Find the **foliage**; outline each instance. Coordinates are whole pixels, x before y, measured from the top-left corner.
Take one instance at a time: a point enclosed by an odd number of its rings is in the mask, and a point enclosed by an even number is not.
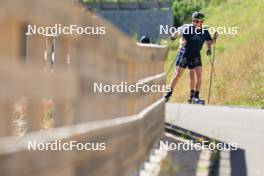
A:
[[[173,3],[172,7],[174,19],[174,26],[178,27],[184,23],[189,22],[191,19],[191,14],[196,11],[202,11],[205,7],[210,6],[216,6],[226,1],[227,0],[174,0]]]
[[[174,24],[175,26],[179,26],[181,25],[189,19],[191,18],[191,14],[195,11],[199,11],[204,7],[206,6],[206,0],[174,0],[172,7],[173,11],[174,20]]]

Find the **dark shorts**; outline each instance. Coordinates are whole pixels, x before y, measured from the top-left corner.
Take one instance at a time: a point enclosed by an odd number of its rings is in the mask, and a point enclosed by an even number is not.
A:
[[[202,66],[201,57],[200,55],[190,56],[187,57],[186,54],[185,54],[180,51],[177,55],[176,58],[176,66],[178,66],[184,68],[188,67],[188,69],[193,69],[199,66]]]

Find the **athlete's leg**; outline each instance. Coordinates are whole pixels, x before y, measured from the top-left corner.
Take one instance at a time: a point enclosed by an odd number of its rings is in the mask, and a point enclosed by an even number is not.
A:
[[[177,84],[179,79],[180,79],[184,72],[184,68],[182,67],[177,66],[174,74],[172,79],[170,83],[170,88],[173,89],[176,85]]]
[[[166,101],[168,101],[173,92],[174,87],[175,87],[183,73],[185,68],[186,68],[187,65],[186,58],[183,58],[183,52],[180,51],[177,55],[176,58],[176,69],[170,83],[170,89],[168,90],[167,91],[164,97]]]
[[[167,91],[164,97],[166,101],[168,101],[173,92],[173,88],[175,87],[178,82],[178,81],[182,75],[184,71],[184,68],[179,66],[177,66],[174,74],[170,84],[170,90]]]
[[[194,69],[190,69],[189,71],[190,81],[190,98],[191,100],[194,96],[196,88],[195,72],[195,70]]]
[[[195,94],[195,98],[199,98],[199,94],[201,86],[202,80],[202,67],[200,66],[198,66],[194,68],[195,76],[195,91],[196,89]]]

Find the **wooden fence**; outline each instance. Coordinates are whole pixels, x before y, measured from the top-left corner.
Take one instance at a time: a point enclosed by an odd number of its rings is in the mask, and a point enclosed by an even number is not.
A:
[[[131,84],[141,83],[145,85],[164,85],[165,77],[163,70],[163,65],[167,52],[167,47],[152,45],[137,45],[105,21],[82,11],[82,7],[65,0],[54,1],[50,0],[1,0],[0,5],[0,117],[0,176],[40,176],[45,175],[54,176],[60,175],[65,176],[100,175],[131,175],[147,157],[150,150],[163,134],[164,122],[164,102],[162,98],[162,93],[157,93],[140,91],[133,93],[94,93],[93,88],[93,83],[117,84],[124,82]],[[106,30],[106,35],[63,35],[57,36],[25,35],[25,31],[28,24],[33,24],[43,26],[53,26],[58,23],[67,26],[73,24],[81,26],[104,26]],[[62,144],[72,141],[83,143],[96,143],[105,142],[106,150],[94,151],[79,150],[61,151],[43,150],[29,151],[27,146],[31,140],[40,143],[47,143],[59,140]]]

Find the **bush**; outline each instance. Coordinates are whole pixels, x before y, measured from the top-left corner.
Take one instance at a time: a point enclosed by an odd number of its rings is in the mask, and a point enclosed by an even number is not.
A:
[[[191,19],[191,14],[195,11],[199,11],[208,4],[207,3],[208,0],[174,0],[172,7],[173,11],[174,21],[174,25],[177,27],[181,25],[187,21]]]
[[[174,19],[174,26],[178,27],[179,26],[186,22],[191,21],[191,16],[193,12],[197,11],[201,11],[203,8],[209,6],[207,5],[216,6],[222,3],[222,2],[226,2],[228,0],[174,0],[172,7]]]

